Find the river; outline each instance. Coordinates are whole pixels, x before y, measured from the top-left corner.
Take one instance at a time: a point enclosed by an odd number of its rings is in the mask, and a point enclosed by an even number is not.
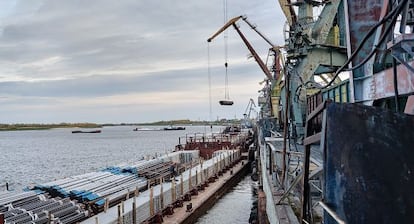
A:
[[[5,189],[5,182],[9,183],[9,189],[20,191],[27,186],[31,186],[70,176],[96,171],[109,166],[132,163],[144,157],[171,151],[178,142],[179,137],[183,137],[187,134],[200,133],[219,132],[224,127],[214,126],[212,130],[205,126],[187,126],[186,130],[170,131],[132,131],[136,127],[127,126],[102,127],[102,133],[80,134],[72,134],[71,131],[76,129],[60,129],[25,131],[0,131],[0,187]],[[249,217],[252,200],[251,186],[250,181],[246,178],[213,207],[206,215],[199,219],[199,223],[247,223]],[[220,216],[225,211],[233,215]],[[159,129],[163,127],[142,127]],[[227,210],[219,206],[228,207]],[[220,221],[215,218],[222,217]],[[240,199],[244,203],[239,203]]]
[[[197,224],[204,224],[221,223],[232,224],[249,223],[250,213],[252,207],[253,201],[257,200],[257,197],[255,193],[256,183],[251,180],[250,176],[246,176],[245,178],[226,194],[204,215],[198,219]]]

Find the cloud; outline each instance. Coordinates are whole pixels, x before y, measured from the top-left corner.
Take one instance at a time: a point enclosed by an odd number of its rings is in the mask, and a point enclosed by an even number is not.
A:
[[[223,25],[222,0],[181,2],[160,0],[144,1],[127,0],[121,1],[105,0],[85,1],[81,0],[67,1],[46,0],[32,1],[19,0],[13,7],[9,6],[0,14],[3,18],[0,27],[0,100],[3,104],[0,114],[11,122],[23,120],[53,120],[41,115],[41,109],[49,110],[55,120],[83,118],[112,121],[116,113],[124,114],[123,118],[134,117],[129,114],[128,107],[151,114],[145,118],[155,120],[168,115],[165,111],[178,105],[187,110],[181,115],[190,114],[194,117],[209,116],[201,106],[208,104],[207,51],[206,39]],[[228,30],[229,40],[230,91],[237,89],[237,93],[229,92],[235,97],[244,96],[247,104],[250,97],[257,95],[257,82],[263,79],[263,75],[255,62],[246,60],[248,51],[233,29]],[[276,39],[284,19],[276,19],[280,10],[274,1],[257,2],[244,0],[236,2],[228,2],[229,17],[245,14],[269,37]],[[213,94],[214,100],[222,96],[224,83],[223,68],[223,37],[219,37],[209,46]],[[247,27],[240,23],[243,31],[265,60],[269,46]],[[10,116],[5,114],[19,110],[19,105],[23,111],[32,110],[33,116]],[[157,108],[153,105],[146,108],[146,101],[157,102]],[[93,109],[92,105],[104,115],[98,118]],[[193,104],[199,107],[185,107],[185,104]],[[73,115],[65,111],[76,111],[78,115]],[[119,109],[113,110],[115,101]],[[274,42],[283,43],[280,38]],[[139,101],[129,101],[138,97]],[[151,108],[159,111],[151,113]],[[139,110],[134,104],[141,105]],[[220,114],[220,108],[214,108]],[[224,110],[220,116],[226,116]]]

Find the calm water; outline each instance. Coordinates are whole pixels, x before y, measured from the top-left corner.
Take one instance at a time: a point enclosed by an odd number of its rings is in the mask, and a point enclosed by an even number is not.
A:
[[[204,216],[200,217],[197,223],[200,224],[219,224],[223,223],[230,224],[234,224],[249,223],[250,212],[252,207],[252,204],[255,199],[254,190],[256,183],[252,183],[250,176],[246,176],[241,182],[219,200]]]
[[[182,131],[131,131],[136,127],[126,126],[121,126],[117,127],[106,127],[102,128],[102,133],[98,134],[71,134],[72,129],[60,129],[29,131],[14,131],[0,132],[0,188],[3,188],[7,181],[11,189],[20,190],[27,186],[48,182],[52,180],[99,170],[106,167],[115,165],[132,163],[148,155],[152,156],[156,153],[164,153],[169,150],[171,151],[178,142],[179,137],[198,132],[206,133],[211,132],[210,127],[198,126],[190,126]],[[218,132],[223,127],[213,127],[213,132]]]

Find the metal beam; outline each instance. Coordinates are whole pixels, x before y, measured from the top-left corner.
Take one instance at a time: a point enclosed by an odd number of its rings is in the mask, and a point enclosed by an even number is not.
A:
[[[207,41],[210,42],[216,37],[229,27],[239,20],[239,19],[243,17],[242,16],[239,16],[235,17],[231,19],[221,28],[214,34],[209,38],[208,39]]]
[[[233,26],[236,30],[238,34],[239,34],[246,46],[252,54],[256,61],[259,65],[259,66],[265,74],[266,76],[269,80],[273,80],[271,73],[267,67],[255,51],[251,45],[245,37],[241,32],[235,23],[233,23]]]

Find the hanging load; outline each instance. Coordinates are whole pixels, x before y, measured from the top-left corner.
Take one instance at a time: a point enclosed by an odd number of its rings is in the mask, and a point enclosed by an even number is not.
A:
[[[230,100],[221,100],[220,99],[219,104],[225,106],[230,106],[234,104],[234,102]]]

